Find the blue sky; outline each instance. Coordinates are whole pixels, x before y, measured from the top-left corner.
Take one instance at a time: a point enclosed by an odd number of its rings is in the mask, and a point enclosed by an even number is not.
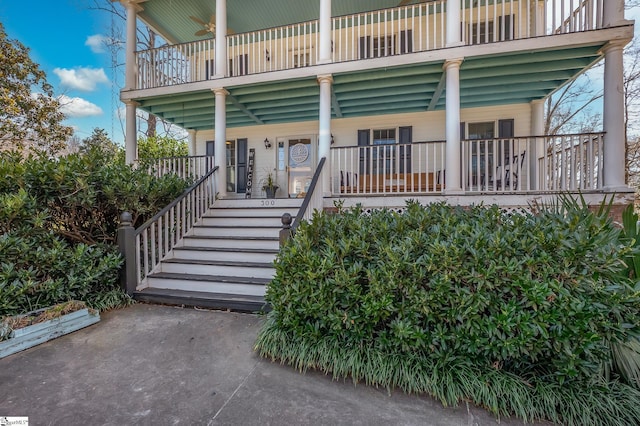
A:
[[[105,48],[102,38],[110,34],[111,14],[107,12],[88,9],[94,2],[87,0],[37,0],[26,2],[18,0],[0,0],[0,21],[4,26],[9,38],[16,39],[29,48],[31,57],[46,72],[48,81],[54,88],[56,95],[61,95],[65,104],[64,108],[68,118],[64,123],[74,127],[76,135],[82,139],[88,137],[94,128],[103,128],[116,142],[122,142],[123,138],[121,123],[117,118],[116,112],[120,105],[118,98],[123,77],[114,75],[111,68],[111,53]]]

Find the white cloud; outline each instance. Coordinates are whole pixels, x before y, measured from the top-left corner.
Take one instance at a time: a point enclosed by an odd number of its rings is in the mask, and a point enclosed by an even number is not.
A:
[[[90,47],[91,51],[95,53],[106,53],[106,44],[108,40],[108,37],[98,34],[88,36],[85,42],[85,45]]]
[[[98,106],[84,99],[77,97],[72,98],[62,94],[59,98],[61,105],[61,111],[69,118],[78,118],[83,117],[98,116],[103,114],[103,110]]]
[[[95,90],[96,86],[101,83],[109,83],[109,80],[102,68],[97,69],[85,67],[81,67],[73,69],[56,68],[52,71],[61,79],[61,85],[67,88],[80,90],[86,92]]]

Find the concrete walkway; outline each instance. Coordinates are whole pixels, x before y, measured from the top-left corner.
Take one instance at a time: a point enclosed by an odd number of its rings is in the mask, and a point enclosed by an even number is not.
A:
[[[334,381],[328,376],[312,372],[303,375],[289,367],[258,358],[251,348],[263,320],[262,316],[172,307],[138,304],[128,308],[103,314],[100,323],[0,360],[0,416],[28,416],[30,425],[264,425],[496,425],[498,421],[484,410],[465,404],[456,408],[445,408],[433,399],[378,389],[349,381]],[[506,425],[523,424],[515,419],[502,419],[500,423]]]

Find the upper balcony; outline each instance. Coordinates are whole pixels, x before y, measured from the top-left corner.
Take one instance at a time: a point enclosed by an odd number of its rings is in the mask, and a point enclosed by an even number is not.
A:
[[[433,51],[444,49],[447,30],[446,0],[415,2],[401,1],[402,6],[332,17],[331,34],[332,45],[331,54],[333,64]],[[463,45],[477,45],[596,30],[603,28],[603,0],[462,0],[459,23]],[[319,64],[319,20],[310,21],[227,35],[227,60],[225,64],[224,77],[244,76],[314,66]],[[210,39],[172,44],[157,48],[136,52],[137,77],[136,89],[147,89],[202,82],[215,77],[215,39]],[[189,12],[185,10],[184,16],[188,21]],[[149,8],[155,7],[153,2],[148,2]],[[335,8],[340,13],[342,3]]]

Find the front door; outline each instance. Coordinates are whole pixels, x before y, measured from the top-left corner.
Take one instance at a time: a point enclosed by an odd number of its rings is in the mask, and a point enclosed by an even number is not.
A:
[[[288,178],[288,194],[290,198],[304,197],[309,188],[315,170],[316,156],[316,145],[314,140],[308,136],[303,138],[287,138],[278,142],[279,158],[279,165],[282,164],[280,160],[286,155],[286,166]]]

